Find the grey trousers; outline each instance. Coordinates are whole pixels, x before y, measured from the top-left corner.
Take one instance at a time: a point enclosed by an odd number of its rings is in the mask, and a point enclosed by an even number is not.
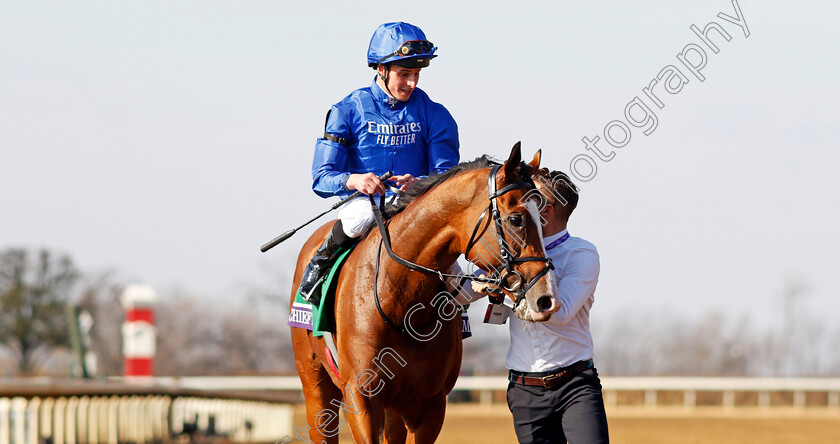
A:
[[[603,400],[601,383],[595,368],[590,368],[573,377],[569,382],[553,389],[509,383],[507,394],[508,405],[513,415],[515,431],[520,444],[540,444],[545,443],[568,444],[608,444],[609,440],[607,420]]]

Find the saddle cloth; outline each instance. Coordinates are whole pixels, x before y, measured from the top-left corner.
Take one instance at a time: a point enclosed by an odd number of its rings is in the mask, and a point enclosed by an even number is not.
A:
[[[335,333],[335,323],[334,302],[335,288],[340,268],[355,245],[340,252],[337,258],[332,265],[326,277],[321,284],[312,291],[321,291],[320,301],[317,306],[306,302],[298,290],[292,304],[288,324],[292,327],[304,328],[313,331],[313,335],[317,337],[322,336],[324,331]]]

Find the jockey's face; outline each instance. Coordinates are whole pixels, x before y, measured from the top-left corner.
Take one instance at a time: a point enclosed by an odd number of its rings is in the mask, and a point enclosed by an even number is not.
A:
[[[390,71],[387,76],[387,85],[388,89],[395,98],[400,101],[408,101],[411,95],[418,84],[421,68],[408,68],[394,65],[390,65]],[[379,69],[384,75],[384,71],[389,68],[380,65]]]

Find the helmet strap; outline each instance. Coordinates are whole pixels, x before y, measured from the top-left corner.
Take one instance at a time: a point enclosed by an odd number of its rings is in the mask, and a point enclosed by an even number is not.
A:
[[[390,90],[388,86],[388,81],[390,69],[389,65],[380,65],[384,67],[385,73],[384,75],[377,71],[378,75],[382,80],[389,97],[388,103],[390,104],[392,110],[395,108],[398,101]]]

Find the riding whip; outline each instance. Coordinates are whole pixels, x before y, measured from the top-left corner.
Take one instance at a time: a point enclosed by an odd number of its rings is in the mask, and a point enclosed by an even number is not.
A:
[[[294,235],[297,231],[318,219],[331,211],[332,211],[351,200],[362,195],[361,191],[357,190],[349,196],[334,204],[327,210],[316,216],[300,226],[296,228],[289,230],[260,247],[260,251],[264,253]],[[384,181],[393,176],[393,172],[389,171],[379,177],[380,181]]]

